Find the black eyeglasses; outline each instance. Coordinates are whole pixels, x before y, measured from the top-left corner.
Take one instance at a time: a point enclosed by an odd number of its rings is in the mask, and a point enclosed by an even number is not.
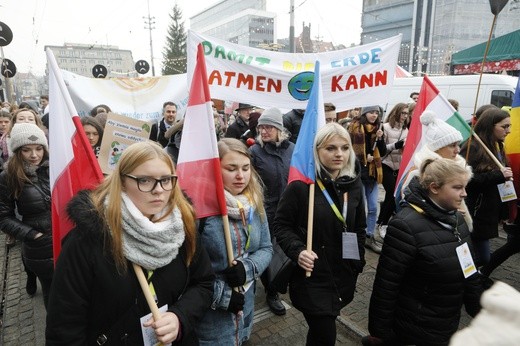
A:
[[[161,179],[156,179],[152,177],[146,176],[138,177],[128,174],[124,174],[124,176],[128,177],[136,181],[138,189],[142,192],[150,192],[154,190],[159,183],[161,188],[166,191],[171,191],[175,187],[177,180],[177,175],[172,175],[160,178]]]

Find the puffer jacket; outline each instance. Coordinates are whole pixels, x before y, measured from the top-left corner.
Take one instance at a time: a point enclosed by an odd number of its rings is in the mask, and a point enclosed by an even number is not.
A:
[[[270,230],[272,230],[272,224],[276,211],[277,206],[281,196],[287,184],[290,165],[295,143],[285,140],[278,145],[272,142],[264,143],[263,147],[258,144],[253,145],[250,149],[252,159],[252,163],[255,169],[260,176],[265,186],[264,193],[264,202]]]
[[[314,209],[312,249],[317,255],[311,277],[305,278],[305,271],[297,265],[292,275],[289,286],[291,301],[298,310],[310,315],[337,316],[342,308],[352,301],[358,275],[362,270],[365,264],[364,255],[364,246],[366,234],[366,215],[360,175],[360,165],[356,163],[356,178],[344,176],[333,181],[324,171],[322,175],[322,181],[327,191],[340,211],[342,210],[344,193],[348,192],[347,211],[347,230],[356,234],[360,260],[342,259],[342,234],[345,230],[343,224],[336,216],[320,188],[316,184],[314,196]],[[289,184],[285,190],[279,203],[276,214],[274,228],[278,243],[292,262],[297,263],[300,252],[306,249],[308,205],[309,201],[309,185],[299,181],[294,181]]]
[[[461,306],[465,303],[466,311],[472,316],[476,315],[480,308],[479,301],[482,290],[480,274],[476,273],[465,279],[456,252],[456,248],[467,242],[472,252],[472,245],[467,225],[458,211],[448,212],[439,208],[428,198],[427,193],[419,184],[417,177],[410,182],[403,208],[389,223],[375,278],[369,309],[369,330],[372,336],[378,337],[390,344],[448,345],[450,337],[458,330]]]
[[[64,240],[62,251],[58,260],[50,295],[46,326],[46,345],[97,345],[98,338],[104,335],[107,341],[104,345],[143,345],[140,318],[151,313],[130,262],[127,262],[128,270],[124,273],[119,273],[107,248],[105,248],[104,229],[106,225],[95,210],[88,191],[82,191],[68,204],[67,211],[75,226]],[[207,253],[201,246],[199,239],[193,260],[188,266],[185,242],[179,249],[178,255],[168,264],[153,271],[151,278],[156,294],[158,308],[167,305],[167,310],[176,314],[181,324],[181,339],[172,345],[199,345],[196,333],[198,323],[210,305],[212,293],[214,276]]]
[[[51,216],[51,197],[49,179],[49,170],[48,161],[44,161],[35,171],[26,172],[32,183],[26,183],[17,199],[12,196],[11,190],[7,184],[7,171],[3,171],[0,175],[0,229],[6,233],[12,235],[17,239],[23,241],[22,249],[25,263],[35,271],[40,272],[39,267],[44,271],[52,271],[53,263],[52,237]],[[37,233],[44,233],[39,239],[34,239]],[[20,215],[20,220],[17,216],[16,213]]]

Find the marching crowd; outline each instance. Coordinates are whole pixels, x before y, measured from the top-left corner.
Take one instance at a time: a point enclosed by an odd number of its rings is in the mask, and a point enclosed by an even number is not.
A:
[[[268,306],[277,316],[287,313],[278,295],[289,290],[291,302],[303,315],[308,325],[307,345],[334,345],[336,341],[336,317],[353,299],[359,274],[364,270],[366,249],[380,254],[369,309],[369,334],[361,341],[366,345],[447,345],[458,329],[462,305],[471,316],[479,314],[483,292],[494,284],[489,277],[492,271],[520,249],[520,216],[516,202],[503,202],[507,184],[513,177],[503,145],[512,125],[508,111],[484,104],[474,115],[474,131],[484,144],[471,139],[464,141],[461,133],[429,110],[417,115],[423,127],[424,145],[412,156],[413,164],[396,190],[397,179],[418,93],[411,93],[409,102],[399,103],[386,113],[378,104],[337,113],[333,104],[324,104],[326,124],[317,131],[312,146],[316,177],[314,186],[298,180],[289,182],[289,168],[306,111],[296,108],[283,115],[279,108],[260,109],[240,102],[233,119],[228,119],[213,106],[218,150],[228,218],[212,217],[198,219],[190,200],[177,183],[176,166],[184,123],[177,120],[177,105],[171,101],[163,104],[163,118],[151,126],[150,141],[133,144],[124,150],[115,168],[95,190],[78,192],[66,209],[74,228],[65,239],[55,267],[53,261],[49,167],[48,97],[42,95],[39,107],[28,103],[15,107],[4,103],[0,112],[0,230],[7,234],[7,246],[22,242],[22,258],[27,275],[26,294],[35,295],[39,279],[47,312],[46,339],[47,345],[134,345],[159,343],[181,345],[240,345],[248,340],[252,331],[257,278],[262,281]],[[80,121],[95,154],[99,155],[104,126],[111,108],[100,104]],[[491,254],[490,239],[497,237],[500,227],[509,234],[506,245]],[[385,189],[384,201],[378,206],[379,186]],[[151,318],[150,299],[160,310]],[[501,291],[513,295],[517,293],[499,286]],[[144,291],[138,278],[144,273]]]

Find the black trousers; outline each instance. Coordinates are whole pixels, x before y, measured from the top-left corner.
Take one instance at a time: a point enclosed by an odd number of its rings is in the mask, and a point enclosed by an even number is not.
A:
[[[383,174],[383,179],[382,183],[385,190],[385,198],[381,205],[379,216],[376,224],[381,224],[386,225],[394,213],[396,209],[395,200],[394,196],[393,196],[396,184],[398,170],[393,170],[388,166],[386,164],[382,164]]]
[[[323,316],[304,314],[304,316],[309,327],[306,344],[308,346],[328,346],[335,345],[336,337],[336,316]]]
[[[489,276],[493,271],[510,257],[515,254],[520,252],[520,225],[507,225],[512,228],[516,227],[516,230],[512,230],[508,232],[507,241],[503,246],[499,248],[491,254],[489,262],[481,268],[481,273],[487,276]]]

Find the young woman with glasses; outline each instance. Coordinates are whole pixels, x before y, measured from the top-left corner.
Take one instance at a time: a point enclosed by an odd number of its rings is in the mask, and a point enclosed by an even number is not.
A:
[[[164,344],[173,343],[186,345],[197,344],[197,324],[211,304],[214,276],[207,253],[199,244],[194,211],[178,185],[173,163],[168,155],[158,144],[151,142],[140,142],[132,145],[125,149],[115,169],[95,191],[81,191],[69,204],[67,211],[75,227],[65,239],[56,267],[56,273],[51,291],[47,320],[46,345],[83,344],[119,344],[138,345],[143,344],[142,328],[152,327],[151,334]],[[145,318],[144,324],[140,319],[151,312],[133,269],[133,263],[142,268],[148,280],[150,290],[159,308],[163,308],[160,319]]]

